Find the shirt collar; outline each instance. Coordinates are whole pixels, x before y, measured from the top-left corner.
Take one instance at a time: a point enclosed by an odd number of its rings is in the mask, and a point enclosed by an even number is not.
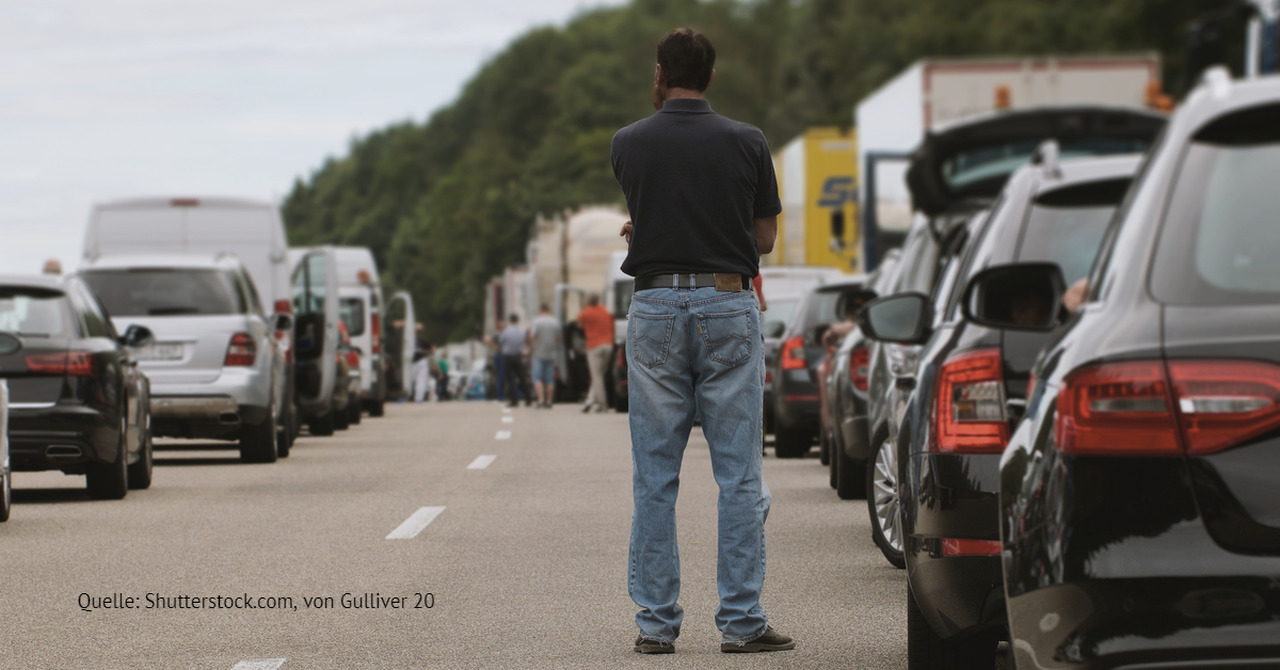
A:
[[[708,103],[705,99],[691,98],[674,98],[665,101],[661,112],[688,113],[712,113],[713,111]]]

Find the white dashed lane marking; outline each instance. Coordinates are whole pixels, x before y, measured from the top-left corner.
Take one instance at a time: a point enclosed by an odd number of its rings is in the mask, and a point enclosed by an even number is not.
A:
[[[514,423],[514,417],[510,416],[505,416],[501,418],[503,424],[504,423]]]
[[[387,536],[386,539],[411,539],[415,537],[441,513],[447,508],[441,506],[435,507],[421,507]]]
[[[504,414],[508,414],[512,411],[510,407],[505,407],[501,409]]]
[[[500,440],[509,440],[512,435],[512,431],[506,430],[496,432],[495,439]]]
[[[264,659],[260,660],[246,660],[238,662],[231,670],[277,670],[285,663],[287,659]]]
[[[467,469],[472,470],[480,470],[486,468],[496,460],[496,455],[480,455],[469,465]]]

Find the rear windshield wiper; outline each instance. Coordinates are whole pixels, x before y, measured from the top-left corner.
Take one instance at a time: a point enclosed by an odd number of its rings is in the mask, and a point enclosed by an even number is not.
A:
[[[150,316],[170,315],[193,314],[198,314],[200,310],[197,308],[185,306],[167,306],[165,307],[157,307],[149,308],[147,314]]]

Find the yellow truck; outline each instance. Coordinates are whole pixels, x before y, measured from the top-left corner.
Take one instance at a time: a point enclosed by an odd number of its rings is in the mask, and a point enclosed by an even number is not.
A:
[[[768,265],[835,267],[846,273],[862,272],[861,243],[858,232],[856,134],[852,128],[816,127],[809,129],[785,145],[774,157],[783,209],[779,222],[779,233],[774,252],[762,260]]]

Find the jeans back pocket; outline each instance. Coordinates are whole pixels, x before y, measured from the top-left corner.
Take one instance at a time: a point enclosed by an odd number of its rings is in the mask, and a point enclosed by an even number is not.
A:
[[[674,319],[674,315],[652,315],[637,312],[633,310],[630,316],[629,326],[632,332],[632,344],[630,355],[633,361],[649,368],[655,368],[665,363],[669,351]]]
[[[735,367],[747,361],[752,353],[752,343],[754,334],[752,309],[748,308],[732,312],[715,314],[698,314],[699,329],[707,351],[708,359],[729,367]]]

